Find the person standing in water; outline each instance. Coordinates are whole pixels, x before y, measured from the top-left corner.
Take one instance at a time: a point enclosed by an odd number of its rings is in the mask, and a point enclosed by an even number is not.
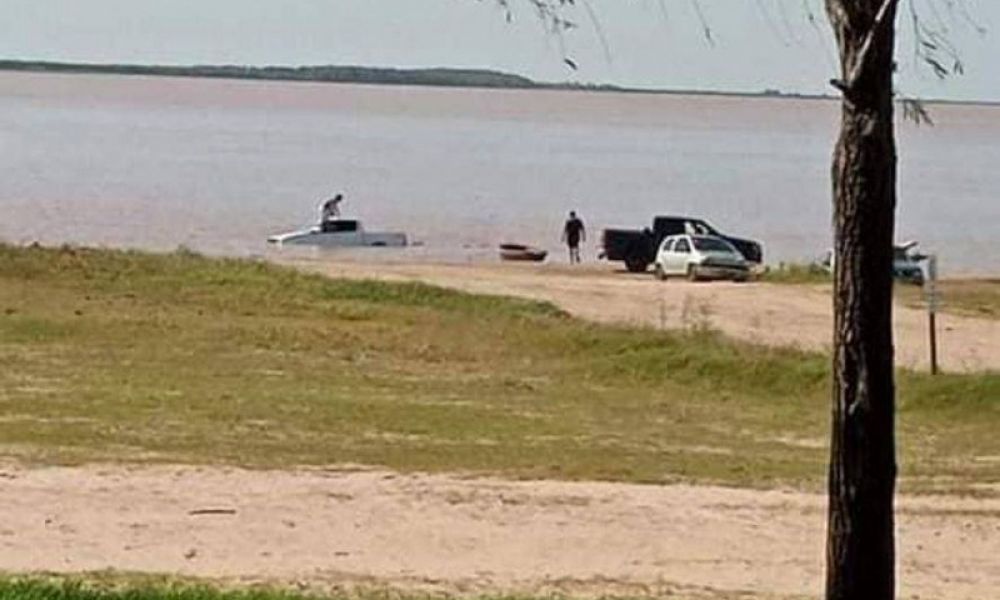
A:
[[[569,216],[564,226],[562,240],[567,244],[569,251],[569,259],[571,264],[577,264],[581,262],[579,247],[580,241],[586,241],[586,232],[584,223],[577,215],[574,211],[570,211]]]

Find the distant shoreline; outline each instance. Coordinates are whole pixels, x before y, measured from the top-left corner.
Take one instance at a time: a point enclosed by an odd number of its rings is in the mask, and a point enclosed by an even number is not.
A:
[[[270,81],[388,85],[525,90],[546,90],[665,95],[689,95],[834,100],[833,96],[799,94],[784,94],[777,90],[766,90],[759,92],[745,92],[702,90],[675,90],[634,88],[604,84],[538,82],[522,76],[489,69],[427,68],[403,69],[378,67],[327,65],[287,66],[205,65],[151,65],[14,60],[0,60],[0,71],[72,74],[100,74]]]
[[[545,90],[652,95],[671,95],[836,101],[834,95],[787,93],[772,88],[758,92],[685,89],[646,89],[603,84],[589,84],[540,82],[518,75],[486,69],[436,68],[404,69],[375,67],[324,65],[305,66],[177,65],[150,65],[17,60],[0,60],[0,71],[67,74],[104,74],[130,76],[184,77],[240,80],[388,85],[518,90]],[[925,104],[1000,106],[1000,102],[924,99]]]
[[[20,60],[0,60],[0,72],[17,72],[71,74],[101,74],[130,76],[178,77],[262,81],[439,87],[514,90],[541,90],[649,95],[703,96],[766,99],[782,99],[836,101],[836,95],[788,93],[775,89],[766,89],[758,92],[685,89],[638,88],[605,84],[539,82],[523,76],[489,69],[442,68],[414,68],[410,69],[356,66],[320,65],[298,66],[198,65],[151,65]],[[980,100],[954,100],[929,98],[919,100],[927,105],[957,105],[999,107],[1000,101]]]

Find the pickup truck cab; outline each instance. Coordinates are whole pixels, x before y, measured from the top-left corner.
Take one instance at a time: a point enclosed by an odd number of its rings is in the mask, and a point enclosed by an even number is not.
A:
[[[701,219],[679,216],[656,216],[651,227],[640,230],[614,229],[606,229],[602,232],[601,243],[602,247],[601,255],[609,261],[623,261],[630,272],[645,272],[656,259],[657,252],[665,238],[675,235],[697,235],[718,237],[733,245],[750,265],[760,265],[763,260],[763,252],[761,244],[755,241],[733,237],[721,233],[705,221]]]

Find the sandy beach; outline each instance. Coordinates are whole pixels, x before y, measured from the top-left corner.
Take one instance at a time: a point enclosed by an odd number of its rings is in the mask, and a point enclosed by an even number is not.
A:
[[[400,589],[471,594],[493,592],[651,595],[684,598],[817,598],[822,589],[825,498],[791,491],[757,491],[707,487],[510,481],[361,470],[249,471],[217,468],[101,466],[35,469],[9,466],[0,471],[0,570],[20,572],[85,572],[99,570],[176,574],[243,583],[269,581],[322,591],[345,586],[386,585]],[[945,497],[902,497],[898,527],[901,598],[983,600],[1000,588],[1000,500]]]

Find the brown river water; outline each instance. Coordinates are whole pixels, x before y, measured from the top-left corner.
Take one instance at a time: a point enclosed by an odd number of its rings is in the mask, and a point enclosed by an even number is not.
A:
[[[557,249],[562,221],[570,208],[580,212],[591,232],[584,258],[595,258],[596,231],[605,226],[642,227],[657,213],[703,216],[723,231],[764,241],[768,262],[812,260],[830,246],[829,156],[836,132],[837,105],[830,101],[784,99],[456,89],[77,75],[0,73],[0,238],[9,242],[80,243],[168,250],[181,245],[211,253],[245,255],[266,253],[265,236],[313,222],[319,200],[339,190],[346,194],[345,212],[362,218],[369,229],[404,231],[424,245],[404,251],[371,250],[364,255],[375,259],[495,260],[493,248],[500,241],[520,241]],[[948,274],[1000,272],[1000,106],[931,106],[936,127],[900,123],[900,190],[898,239],[919,239],[926,250],[938,253]]]

